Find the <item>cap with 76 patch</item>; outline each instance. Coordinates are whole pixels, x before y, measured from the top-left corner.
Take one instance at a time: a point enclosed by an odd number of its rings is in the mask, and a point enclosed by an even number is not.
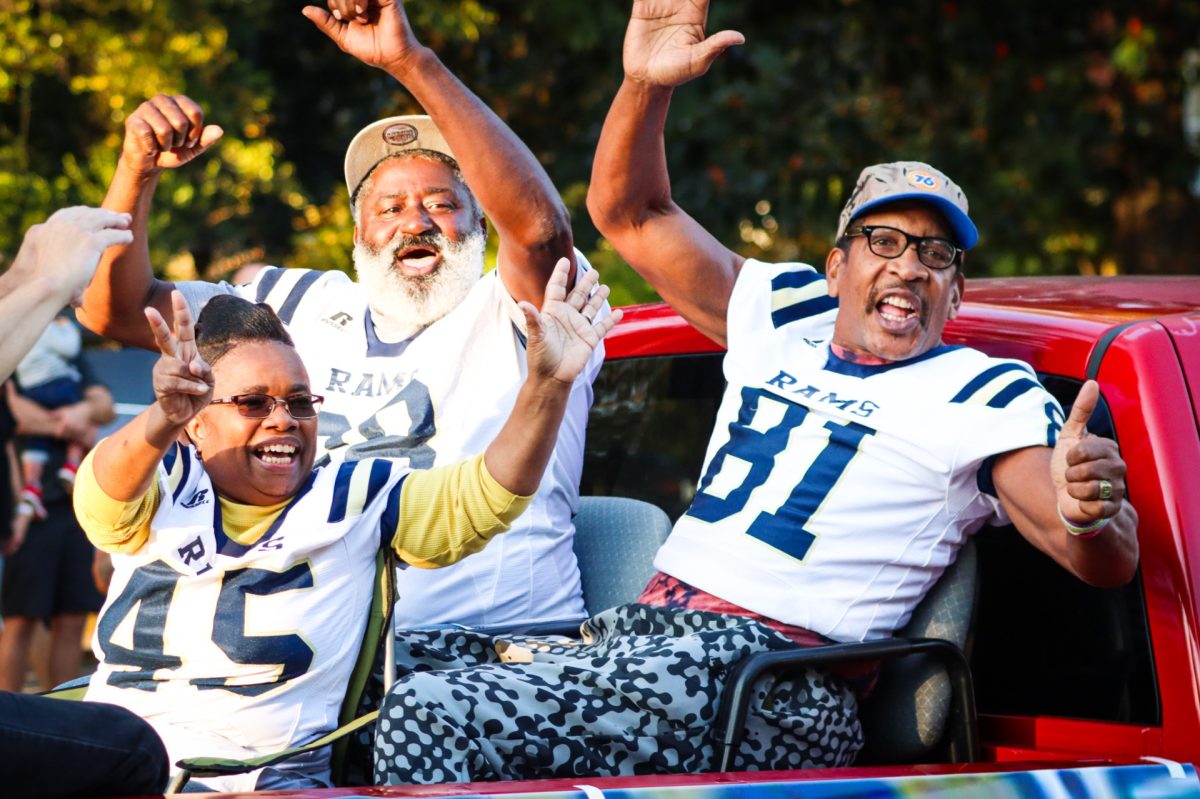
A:
[[[965,250],[975,246],[979,237],[977,229],[968,214],[968,202],[962,190],[942,172],[925,163],[907,161],[873,165],[862,170],[855,187],[840,215],[836,239],[840,240],[845,234],[851,222],[868,211],[879,206],[903,200],[926,202],[936,207],[946,218],[952,229],[956,244]]]

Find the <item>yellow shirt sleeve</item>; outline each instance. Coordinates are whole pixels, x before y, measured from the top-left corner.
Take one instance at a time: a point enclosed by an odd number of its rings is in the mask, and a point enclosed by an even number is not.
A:
[[[434,568],[451,564],[483,548],[492,537],[509,529],[510,525],[528,506],[533,496],[514,495],[498,483],[486,469],[482,455],[451,465],[413,472],[406,477],[401,490],[398,527],[392,540],[393,549],[406,563],[423,568]]]
[[[136,551],[149,539],[151,522],[160,502],[160,490],[157,474],[146,493],[140,499],[128,502],[112,499],[100,487],[96,479],[93,460],[94,448],[84,459],[79,467],[73,492],[73,503],[78,522],[92,544],[104,552],[128,554]]]

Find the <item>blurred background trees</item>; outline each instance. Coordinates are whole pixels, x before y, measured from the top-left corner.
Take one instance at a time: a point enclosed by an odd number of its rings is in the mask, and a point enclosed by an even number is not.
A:
[[[883,4],[864,0],[715,0],[709,29],[738,28],[748,44],[729,52],[703,79],[676,92],[667,136],[676,200],[720,238],[746,255],[822,262],[839,210],[862,165],[883,160],[924,159],[942,168],[966,189],[984,239],[967,263],[970,275],[1200,272],[1200,0],[1047,0],[1041,2]],[[252,259],[315,268],[349,269],[351,226],[341,168],[345,145],[360,126],[380,116],[420,110],[392,80],[342,54],[300,15],[302,0],[0,0],[0,264],[13,256],[24,228],[66,203],[99,203],[114,167],[126,115],[154,92],[189,93],[227,133],[218,147],[198,161],[163,178],[150,233],[155,265],[169,277],[219,277]],[[593,148],[620,75],[620,46],[629,6],[628,0],[440,0],[407,8],[418,36],[507,121],[543,161],[575,217],[577,245],[600,267],[618,303],[654,297],[596,233],[583,208]]]

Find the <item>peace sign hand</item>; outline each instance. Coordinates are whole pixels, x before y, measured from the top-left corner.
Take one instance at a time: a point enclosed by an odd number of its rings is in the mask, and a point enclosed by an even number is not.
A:
[[[180,428],[211,402],[214,380],[210,366],[200,357],[195,344],[194,327],[186,301],[178,290],[171,293],[175,328],[174,334],[157,310],[151,307],[145,308],[145,313],[162,356],[153,368],[152,381],[158,406],[169,423]]]

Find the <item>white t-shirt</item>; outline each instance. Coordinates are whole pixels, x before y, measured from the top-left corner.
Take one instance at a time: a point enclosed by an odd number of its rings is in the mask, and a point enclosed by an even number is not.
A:
[[[16,367],[15,374],[18,383],[26,389],[42,385],[56,379],[65,378],[77,382],[81,380],[80,371],[72,364],[81,352],[82,338],[78,327],[68,319],[59,316],[45,328],[38,340]]]
[[[742,268],[729,303],[728,343],[723,369],[728,383],[709,445],[697,497],[656,557],[656,568],[737,605],[842,642],[886,638],[905,623],[918,602],[954,558],[965,537],[989,521],[1007,521],[990,485],[990,457],[1027,446],[1053,445],[1063,421],[1062,409],[1023,362],[993,358],[967,347],[940,346],[917,358],[882,366],[861,366],[839,359],[829,351],[837,302],[828,296],[824,279],[808,265],[747,262]]]
[[[232,293],[271,305],[285,322],[308,371],[314,393],[325,396],[320,417],[319,442],[330,451],[347,449],[346,458],[388,457],[417,468],[448,464],[482,453],[506,421],[526,372],[524,318],[494,270],[483,277],[458,307],[405,342],[390,344],[376,339],[364,289],[340,272],[267,268],[245,287],[188,282],[180,285],[195,313],[216,292]],[[483,626],[580,619],[585,615],[578,567],[572,546],[587,417],[592,400],[592,383],[604,359],[603,344],[597,348],[572,390],[553,455],[530,509],[480,554],[439,570],[408,570],[398,579],[397,627],[403,629],[446,623]],[[585,258],[575,253],[581,271],[588,268]]]
[[[387,460],[336,461],[315,471],[311,479],[255,543],[245,547],[223,534],[219,500],[195,450],[175,446],[158,470],[160,501],[147,543],[131,555],[113,554],[114,576],[92,641],[100,664],[90,683],[85,699],[122,705],[148,721],[163,740],[171,760],[199,756],[244,759],[278,752],[309,742],[336,728],[340,705],[363,638],[373,589],[376,555],[397,529],[400,491],[408,469]],[[305,758],[279,766],[328,780],[328,747]],[[258,772],[203,781],[212,789],[253,790]]]

